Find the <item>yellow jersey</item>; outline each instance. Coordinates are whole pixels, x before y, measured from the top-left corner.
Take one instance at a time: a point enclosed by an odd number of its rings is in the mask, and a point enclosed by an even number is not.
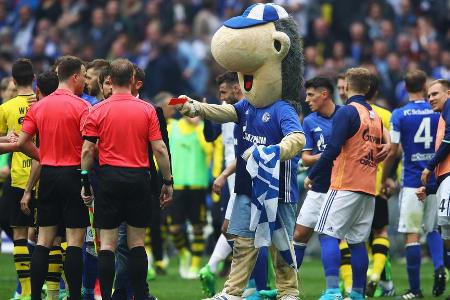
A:
[[[13,130],[18,134],[20,134],[24,118],[29,108],[28,99],[31,95],[23,96],[19,95],[0,106],[0,133],[6,134]],[[21,152],[14,152],[12,156],[11,171],[11,186],[23,189],[25,189],[30,173],[32,159]]]
[[[374,104],[370,104],[373,109],[377,114],[381,120],[384,128],[386,128],[389,132],[390,130],[390,122],[392,113],[388,110]],[[377,197],[380,193],[381,183],[382,172],[383,168],[383,163],[379,163],[377,167],[376,182],[376,193]]]

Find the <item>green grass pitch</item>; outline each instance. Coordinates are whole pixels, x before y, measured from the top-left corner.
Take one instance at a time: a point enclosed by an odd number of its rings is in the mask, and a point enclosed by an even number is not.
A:
[[[176,260],[174,259],[169,267],[167,276],[160,276],[154,281],[150,282],[150,287],[153,294],[160,300],[198,300],[203,298],[201,293],[200,284],[197,280],[182,280],[179,276],[177,271]],[[300,272],[300,289],[303,296],[301,299],[310,300],[315,300],[319,298],[324,286],[323,272],[319,261],[315,260],[311,261],[305,261]],[[15,288],[16,282],[12,255],[0,254],[0,300],[8,300],[12,295]],[[437,298],[432,296],[431,292],[433,281],[433,270],[431,262],[427,262],[422,265],[421,275],[422,277],[422,288],[424,293],[425,299],[446,299],[442,296]],[[407,283],[406,266],[395,261],[392,265],[394,281],[397,292],[401,292],[407,288]],[[223,285],[223,280],[219,280],[217,287],[219,290]],[[449,295],[447,291],[444,295]]]

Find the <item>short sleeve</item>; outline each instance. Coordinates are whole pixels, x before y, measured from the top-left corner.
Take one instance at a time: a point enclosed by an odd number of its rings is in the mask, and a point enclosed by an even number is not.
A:
[[[5,113],[3,105],[0,105],[0,133],[2,133],[6,134],[8,130],[7,126],[7,122]]]
[[[304,122],[303,123],[303,129],[305,134],[306,142],[306,143],[302,151],[309,151],[314,149],[314,142],[313,137],[310,126],[309,118],[305,118]]]
[[[395,144],[399,144],[400,143],[401,133],[401,120],[400,115],[401,117],[401,111],[397,109],[395,110],[394,110],[391,117],[390,130],[391,142]]]
[[[248,101],[246,100],[242,100],[240,101],[239,101],[233,105],[236,111],[238,118],[238,122],[236,123],[241,123],[242,118],[246,111],[248,107]]]
[[[149,113],[149,125],[148,140],[151,141],[161,140],[162,138],[158,119],[156,113],[155,109],[153,107],[149,107],[148,111]]]
[[[34,108],[37,106],[32,106],[28,111],[25,116],[22,126],[22,131],[33,136],[37,133],[37,125],[35,113],[36,109]]]
[[[88,117],[90,113],[90,106],[87,106],[83,111],[81,115],[80,122],[80,132],[83,132],[83,129],[87,121]]]
[[[98,139],[99,135],[95,116],[95,112],[90,112],[86,117],[85,122],[82,123],[81,127],[82,136],[85,137],[97,137]]]
[[[278,113],[280,122],[281,130],[283,134],[283,136],[286,136],[292,133],[303,133],[303,129],[300,123],[299,117],[292,105],[285,103],[278,111]]]

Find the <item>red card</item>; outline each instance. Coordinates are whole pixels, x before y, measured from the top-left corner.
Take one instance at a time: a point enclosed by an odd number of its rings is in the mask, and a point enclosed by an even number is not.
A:
[[[169,105],[176,105],[183,104],[187,102],[187,99],[183,98],[171,98],[169,102]]]

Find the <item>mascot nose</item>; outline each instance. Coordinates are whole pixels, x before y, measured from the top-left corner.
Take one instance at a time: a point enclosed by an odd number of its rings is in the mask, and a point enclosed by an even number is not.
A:
[[[211,50],[214,58],[221,66],[230,71],[239,72],[246,74],[252,74],[264,64],[266,58],[265,51],[261,51],[261,45],[254,36],[255,32],[247,29],[233,29],[223,26],[213,36],[211,44]]]

